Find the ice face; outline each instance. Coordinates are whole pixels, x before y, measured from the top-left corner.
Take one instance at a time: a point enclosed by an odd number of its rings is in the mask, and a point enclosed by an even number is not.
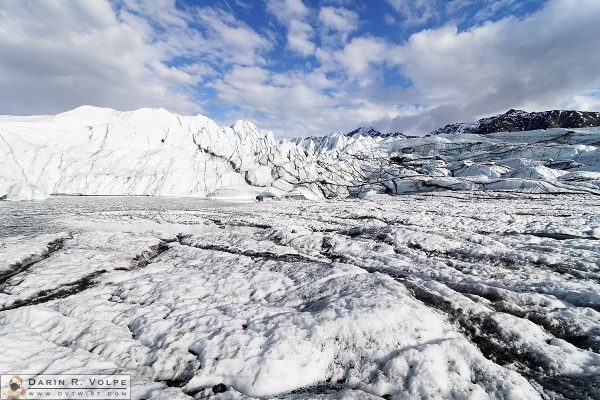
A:
[[[399,196],[371,195],[365,200],[279,202],[230,205],[191,199],[56,197],[46,201],[46,215],[39,203],[0,203],[0,226],[11,226],[22,235],[0,237],[0,344],[4,350],[0,359],[0,373],[93,373],[110,371],[133,374],[133,398],[284,398],[322,399],[417,398],[532,399],[560,397],[594,398],[600,375],[600,245],[600,214],[595,196],[588,194],[539,195],[514,193],[450,192]]]
[[[130,195],[253,199],[265,193],[272,197],[300,196],[311,199],[360,197],[369,192],[398,194],[444,190],[486,190],[549,193],[600,193],[600,179],[588,174],[585,180],[560,178],[566,174],[600,172],[600,132],[599,128],[553,129],[524,132],[503,132],[483,135],[467,134],[439,135],[423,138],[407,138],[402,135],[347,135],[334,133],[324,137],[277,141],[270,132],[262,131],[248,121],[238,121],[229,127],[221,127],[205,116],[183,116],[160,109],[143,109],[127,112],[89,107],[80,108],[52,117],[0,117],[0,199],[15,200],[41,199],[49,195]]]

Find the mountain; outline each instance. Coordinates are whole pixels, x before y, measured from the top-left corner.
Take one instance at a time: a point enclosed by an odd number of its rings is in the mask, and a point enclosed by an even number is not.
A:
[[[322,136],[315,136],[303,137],[292,139],[294,143],[308,149],[314,149],[320,152],[345,149],[348,144],[353,143],[358,140],[365,139],[369,140],[373,139],[402,138],[415,138],[415,136],[407,136],[399,132],[393,133],[382,133],[371,127],[360,127],[345,134],[338,132],[334,132],[328,135]]]
[[[409,137],[400,132],[390,133],[383,133],[378,131],[372,127],[360,127],[345,134],[348,137],[355,137],[359,136],[370,137],[382,137],[380,138],[398,137],[406,138]]]
[[[570,111],[557,110],[538,112],[529,112],[512,109],[505,113],[497,115],[492,117],[484,118],[472,123],[455,123],[447,125],[430,133],[429,135],[450,134],[464,133],[481,135],[499,132],[508,132],[525,131],[554,128],[574,128],[593,127],[600,126],[600,112]]]
[[[325,136],[317,136],[303,137],[292,139],[293,143],[309,151],[317,153],[323,156],[326,154],[329,156],[340,153],[351,154],[375,147],[377,147],[380,141],[386,140],[417,138],[416,136],[408,136],[399,132],[391,133],[383,133],[378,131],[372,127],[360,127],[345,134],[337,131]]]

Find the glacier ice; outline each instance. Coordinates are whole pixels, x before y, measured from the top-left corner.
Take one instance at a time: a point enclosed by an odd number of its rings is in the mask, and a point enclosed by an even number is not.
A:
[[[284,399],[451,398],[495,399],[594,398],[600,377],[600,215],[594,194],[546,194],[461,191],[390,196],[368,193],[365,199],[268,203],[219,203],[188,199],[53,197],[43,203],[0,203],[0,224],[20,224],[21,237],[0,234],[0,343],[4,349],[0,372],[9,372],[16,368],[24,373],[97,373],[102,370],[133,375],[133,399],[192,398],[242,399],[279,397]],[[55,221],[39,232],[38,221],[50,211]],[[227,390],[217,395],[212,389],[219,384]]]
[[[341,135],[280,141],[245,120],[223,128],[204,116],[180,116],[159,108],[122,112],[88,106],[55,116],[0,117],[0,198],[26,200],[51,196],[40,202],[0,203],[0,373],[131,373],[133,399],[321,399],[422,398],[507,399],[598,398],[600,383],[600,132],[598,128],[446,135],[410,139],[399,135]],[[242,203],[216,200],[254,199],[284,198],[296,201]],[[64,195],[136,195],[145,197],[77,197]]]
[[[45,194],[92,195],[139,195],[180,197],[243,198],[253,199],[273,186],[278,197],[286,192],[307,198],[359,197],[370,191],[396,194],[417,191],[453,190],[485,190],[599,193],[600,183],[594,173],[600,172],[599,128],[557,129],[523,132],[502,132],[483,135],[467,134],[438,135],[422,138],[408,138],[402,135],[344,135],[338,132],[324,137],[277,141],[270,132],[262,131],[248,121],[238,121],[229,127],[221,127],[205,116],[183,116],[160,109],[143,109],[127,112],[85,106],[55,116],[27,117],[0,117],[0,197],[19,199],[43,198]],[[7,189],[10,182],[17,184],[7,196]],[[560,179],[564,175],[574,177],[580,178]]]
[[[20,201],[43,200],[48,198],[48,195],[40,188],[28,182],[21,182],[7,181],[1,178],[0,179],[0,199],[11,201]]]

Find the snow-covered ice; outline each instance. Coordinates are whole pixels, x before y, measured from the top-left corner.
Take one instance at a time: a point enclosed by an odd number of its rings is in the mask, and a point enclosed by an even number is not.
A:
[[[0,178],[0,199],[11,201],[20,201],[43,200],[49,197],[43,190],[32,184],[27,182],[14,182],[3,180],[5,179]]]
[[[370,192],[394,194],[443,190],[465,190],[549,193],[600,193],[600,128],[553,129],[524,132],[503,132],[480,135],[466,133],[414,138],[399,134],[372,135],[360,130],[348,135],[335,133],[322,137],[277,141],[270,132],[262,131],[248,121],[240,121],[223,128],[205,116],[184,116],[161,109],[143,109],[127,112],[84,106],[55,116],[31,117],[0,117],[0,199],[26,200],[41,199],[49,195],[132,195],[210,198],[214,199],[253,198],[267,194],[274,197],[303,197],[311,199],[361,197]]]
[[[365,191],[364,199],[223,204],[195,199],[55,197],[37,203],[0,202],[0,277],[0,373],[131,373],[134,399],[240,399],[263,398],[310,399],[511,399],[598,398],[600,391],[600,209],[595,193],[549,194],[451,191],[387,196]],[[455,169],[476,177],[478,184],[490,183],[503,167],[460,163]],[[215,394],[213,388],[222,383],[227,391]],[[590,171],[576,179],[596,178]],[[530,172],[548,173],[531,165]]]
[[[478,135],[467,133],[415,138],[358,130],[353,134],[280,141],[245,120],[223,128],[205,116],[180,116],[159,108],[126,112],[82,106],[57,116],[0,117],[0,197],[1,201],[0,212],[0,373],[129,373],[133,378],[134,399],[241,399],[264,398],[309,399],[521,399],[600,398],[600,132],[598,128],[546,130]]]

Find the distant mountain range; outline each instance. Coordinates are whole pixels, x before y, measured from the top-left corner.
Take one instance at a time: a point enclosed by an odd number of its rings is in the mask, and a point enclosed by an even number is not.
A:
[[[409,136],[404,134],[400,132],[388,133],[383,133],[378,131],[372,127],[360,127],[344,135],[350,137],[364,136],[365,137],[374,137],[389,138],[393,137],[395,138],[399,137],[408,138],[414,138],[417,136]]]
[[[338,140],[341,138],[351,139],[357,139],[361,137],[378,139],[379,138],[385,139],[390,138],[402,138],[406,139],[417,138],[420,136],[414,136],[406,135],[400,132],[395,132],[383,133],[372,127],[360,127],[347,133],[335,132],[322,136],[311,136],[294,138],[292,141],[297,144],[303,143],[306,144],[311,141],[318,145],[317,146],[333,139]]]
[[[554,128],[579,128],[600,126],[600,112],[554,110],[539,112],[529,112],[512,109],[505,113],[490,117],[480,119],[476,122],[464,123],[452,123],[431,132],[425,136],[445,134],[474,134],[483,135],[498,132],[508,132],[525,131]],[[344,135],[348,137],[355,138],[359,136],[379,138],[414,138],[418,136],[409,136],[400,132],[388,133],[383,133],[371,127],[360,127]]]
[[[458,134],[463,133],[483,135],[498,132],[506,132],[525,131],[554,128],[579,128],[600,126],[600,112],[595,112],[555,110],[539,112],[528,112],[520,110],[511,109],[505,113],[490,117],[481,119],[475,122],[469,123],[454,123],[433,131],[426,136],[444,134]]]

